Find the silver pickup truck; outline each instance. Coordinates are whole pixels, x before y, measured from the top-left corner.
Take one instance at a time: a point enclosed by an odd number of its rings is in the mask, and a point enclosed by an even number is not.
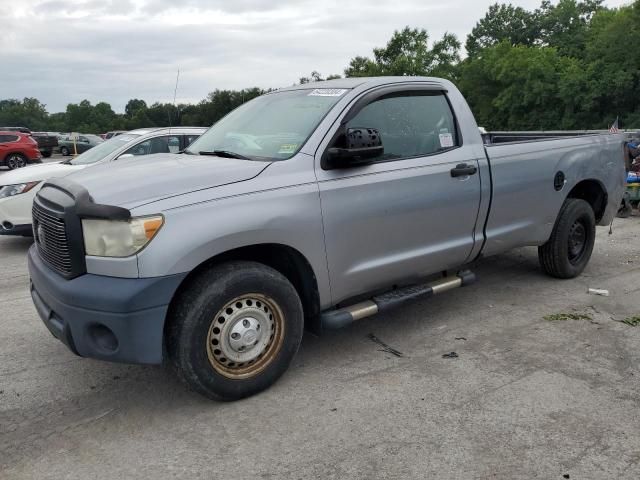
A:
[[[213,399],[238,399],[266,389],[284,373],[298,350],[305,327],[312,331],[337,328],[409,301],[473,283],[475,276],[470,270],[473,260],[521,246],[537,246],[542,270],[558,279],[579,276],[592,254],[596,224],[607,225],[616,214],[624,189],[623,135],[591,135],[485,145],[473,116],[462,95],[451,82],[434,78],[393,78],[355,78],[296,86],[267,94],[246,103],[218,122],[181,154],[163,154],[104,168],[99,166],[48,182],[39,192],[32,207],[35,243],[29,252],[31,292],[36,309],[50,331],[78,355],[110,361],[157,364],[166,360],[193,389]]]

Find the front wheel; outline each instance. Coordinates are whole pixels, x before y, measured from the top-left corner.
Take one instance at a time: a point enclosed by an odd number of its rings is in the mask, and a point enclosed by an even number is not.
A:
[[[579,275],[585,268],[591,256],[595,241],[595,218],[593,210],[589,203],[581,199],[569,198],[564,203],[560,211],[550,238],[546,243],[538,248],[539,261],[543,269],[548,275],[558,278],[573,278]]]
[[[301,343],[304,320],[302,305],[295,288],[282,274],[262,264],[253,262],[229,262],[212,268],[200,274],[185,286],[170,313],[166,340],[169,357],[179,376],[196,391],[210,398],[220,400],[235,400],[255,394],[269,387],[287,370]]]
[[[50,150],[46,150],[41,152],[44,158],[50,158],[52,155],[52,151]]]
[[[60,148],[60,152],[63,156],[67,156],[70,155],[70,152],[68,148],[66,147],[62,147]]]

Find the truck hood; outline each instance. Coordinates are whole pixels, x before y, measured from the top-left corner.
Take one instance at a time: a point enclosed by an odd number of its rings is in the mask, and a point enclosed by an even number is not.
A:
[[[69,180],[79,183],[87,189],[95,203],[133,208],[162,199],[195,191],[248,180],[260,174],[271,163],[265,162],[223,158],[219,157],[178,154],[157,154],[138,158],[122,159],[93,167],[71,175]]]
[[[72,165],[56,162],[54,163],[48,163],[30,166],[10,171],[0,176],[0,185],[12,185],[36,181],[43,181],[51,178],[62,177],[78,171],[84,169],[85,165]]]

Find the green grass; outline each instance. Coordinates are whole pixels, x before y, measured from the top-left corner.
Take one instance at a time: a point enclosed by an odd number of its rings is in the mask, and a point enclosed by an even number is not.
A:
[[[592,320],[593,318],[591,315],[583,313],[558,313],[556,314],[552,314],[544,316],[543,318],[548,321],[556,321],[577,320]]]
[[[623,319],[625,320],[621,320],[621,322],[633,327],[638,326],[640,326],[640,315],[635,315],[637,316],[633,316]]]

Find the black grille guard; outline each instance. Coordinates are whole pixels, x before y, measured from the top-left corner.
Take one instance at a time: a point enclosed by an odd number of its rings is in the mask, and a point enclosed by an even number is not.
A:
[[[66,245],[60,246],[68,251],[68,260],[70,267],[65,263],[65,269],[57,268],[57,258],[50,258],[48,263],[61,275],[68,280],[86,274],[86,265],[82,219],[98,219],[128,221],[131,217],[131,213],[128,209],[116,206],[98,204],[94,202],[88,191],[82,186],[65,178],[55,178],[46,181],[34,200],[34,206],[46,214],[60,219],[64,222]],[[42,258],[42,253],[38,252]]]
[[[55,188],[68,194],[75,199],[75,213],[80,218],[119,220],[125,221],[131,219],[131,213],[128,209],[121,207],[109,205],[96,204],[86,189],[78,184],[65,178],[54,178],[45,182],[42,188],[49,187]]]

